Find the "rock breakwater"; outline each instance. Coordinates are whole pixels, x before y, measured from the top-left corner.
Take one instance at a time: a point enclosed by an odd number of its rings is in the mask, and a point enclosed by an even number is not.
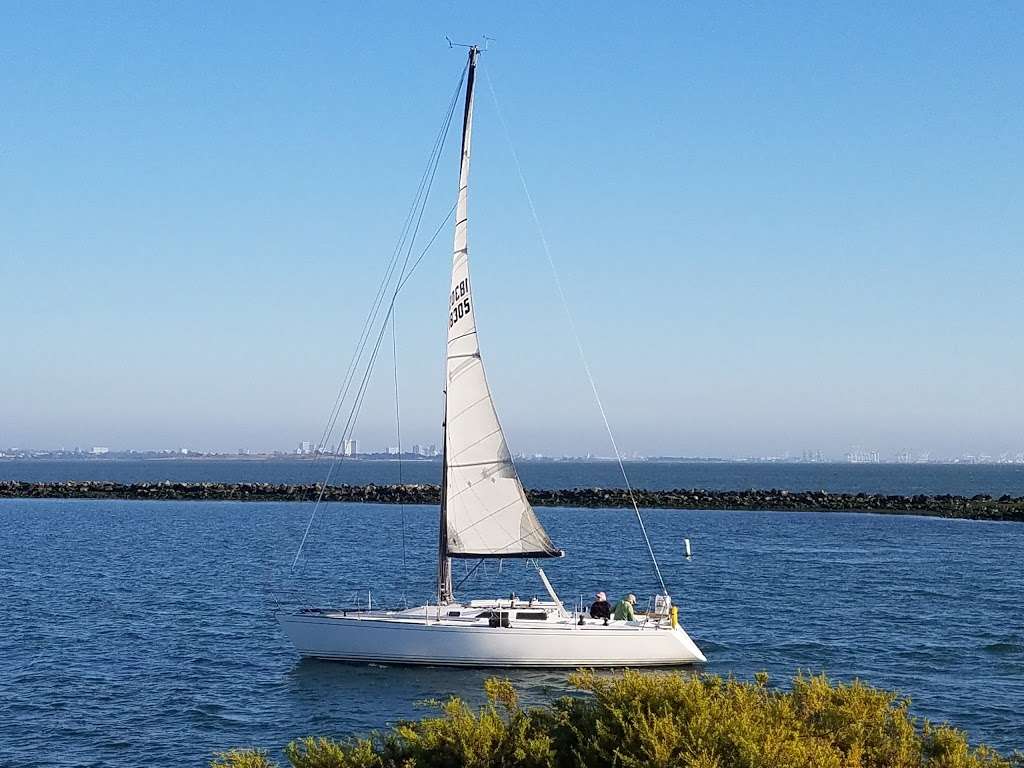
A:
[[[747,490],[725,491],[682,489],[656,491],[634,490],[637,502],[642,508],[727,510],[868,512],[894,514],[907,514],[966,519],[1024,522],[1024,497],[978,495],[971,497],[948,495],[897,495],[832,493],[824,491]],[[125,484],[92,481],[82,482],[36,483],[0,480],[0,498],[40,498],[162,500],[307,501],[315,500],[320,492],[320,485],[252,483],[147,483]],[[372,485],[328,485],[323,492],[323,501],[430,505],[440,503],[439,486],[427,484]],[[576,488],[526,491],[531,502],[536,506],[625,508],[631,506],[628,493],[623,489]]]

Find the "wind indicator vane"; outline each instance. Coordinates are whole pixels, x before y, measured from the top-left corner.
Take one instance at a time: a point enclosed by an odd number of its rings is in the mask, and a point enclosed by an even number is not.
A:
[[[467,44],[454,42],[448,35],[445,35],[445,39],[448,43],[450,48],[458,47],[473,48],[484,52],[488,51],[489,43],[495,41],[495,39],[484,35],[482,38],[484,42],[482,47],[478,44]]]

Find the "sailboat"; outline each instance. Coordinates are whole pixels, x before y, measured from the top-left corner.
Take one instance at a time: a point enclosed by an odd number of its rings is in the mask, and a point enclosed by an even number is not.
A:
[[[454,243],[448,313],[443,450],[436,603],[400,610],[348,610],[312,608],[277,615],[281,626],[302,656],[351,662],[496,667],[604,667],[673,665],[704,662],[706,658],[678,622],[677,612],[666,589],[650,601],[651,609],[632,620],[608,621],[566,609],[541,567],[536,570],[550,599],[457,599],[452,586],[452,559],[527,559],[534,561],[563,556],[536,516],[524,492],[503,433],[485,373],[476,328],[476,308],[469,275],[468,198],[474,95],[479,47],[469,46]]]

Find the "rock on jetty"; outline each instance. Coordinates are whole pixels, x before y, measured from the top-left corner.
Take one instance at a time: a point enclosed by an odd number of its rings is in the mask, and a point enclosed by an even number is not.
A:
[[[923,515],[950,518],[1024,522],[1024,497],[977,495],[970,497],[947,495],[897,495],[832,493],[824,491],[749,490],[725,491],[682,489],[656,491],[634,490],[637,503],[644,508],[720,510],[811,511],[859,512]],[[139,483],[85,482],[35,483],[0,480],[0,498],[68,498],[158,500],[308,501],[317,499],[322,487],[318,484],[220,483]],[[437,505],[440,498],[439,486],[426,484],[388,485],[328,485],[323,492],[323,501]],[[526,491],[531,503],[538,506],[627,508],[632,505],[625,489],[575,488],[571,489]]]

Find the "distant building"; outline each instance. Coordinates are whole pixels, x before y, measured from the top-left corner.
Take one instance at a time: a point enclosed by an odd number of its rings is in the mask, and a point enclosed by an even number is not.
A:
[[[95,446],[90,449],[90,454],[95,455],[103,455],[109,453],[109,447],[103,447]]]
[[[880,455],[878,450],[865,450],[856,445],[846,456],[847,462],[856,464],[865,463],[877,464],[880,463]]]
[[[346,456],[354,456],[358,454],[358,443],[356,439],[347,439],[343,441],[343,454]]]
[[[311,441],[302,441],[299,448],[297,452],[302,455],[311,455],[314,451],[314,443]]]

